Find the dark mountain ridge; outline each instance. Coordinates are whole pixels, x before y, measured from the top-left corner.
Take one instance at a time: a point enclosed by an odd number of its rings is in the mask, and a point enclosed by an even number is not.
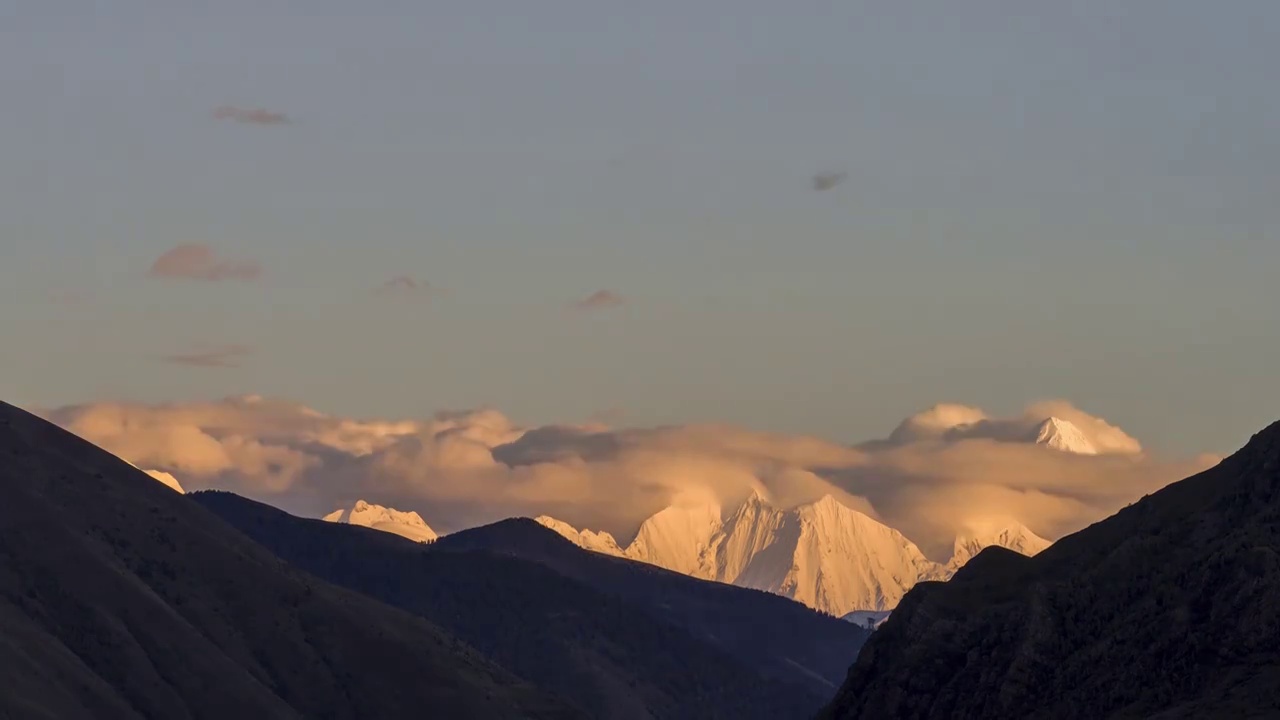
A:
[[[535,561],[599,590],[625,598],[663,620],[687,629],[696,637],[722,648],[768,677],[809,686],[816,693],[829,697],[846,675],[848,664],[871,633],[865,629],[772,593],[698,579],[645,563],[583,550],[560,535],[527,518],[517,518],[444,536],[434,544],[441,549],[482,549]]]
[[[106,452],[17,408],[0,402],[0,629],[0,718],[174,718],[512,718],[573,718],[586,716],[521,681],[422,619],[318,580],[292,568],[201,507]]]
[[[993,547],[983,551],[947,584],[923,583],[914,588],[864,648],[823,718],[1103,718],[1280,717],[1280,422],[1255,435],[1245,447],[1212,469],[1171,485],[1027,559]]]
[[[803,718],[811,716],[830,696],[837,678],[815,677],[799,663],[787,661],[781,653],[791,646],[803,661],[828,653],[833,659],[821,667],[840,674],[855,655],[865,632],[784,599],[679,576],[678,589],[663,596],[670,605],[707,604],[707,613],[729,617],[713,626],[672,623],[669,610],[653,605],[651,584],[670,582],[665,571],[632,562],[618,567],[610,558],[585,551],[531,520],[512,520],[450,536],[426,546],[366,528],[300,518],[226,492],[200,492],[189,496],[291,563],[322,578],[425,617],[524,678],[573,701],[595,717],[619,719]],[[742,652],[741,647],[767,638],[774,623],[805,633],[783,645]],[[524,556],[559,558],[579,571],[572,575]],[[601,575],[616,574],[625,581],[602,589]],[[728,634],[748,635],[732,642]]]

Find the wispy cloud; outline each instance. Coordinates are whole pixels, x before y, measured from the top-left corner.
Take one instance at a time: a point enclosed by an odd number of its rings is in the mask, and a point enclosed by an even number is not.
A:
[[[181,244],[167,251],[154,261],[147,275],[153,278],[179,279],[209,281],[213,282],[231,280],[253,281],[261,277],[261,268],[255,261],[239,260],[228,260],[219,258],[211,248],[202,244]]]
[[[212,111],[213,117],[220,120],[225,120],[248,124],[261,125],[286,125],[292,123],[291,119],[283,113],[268,110],[261,108],[243,108],[234,106],[224,105],[216,108]]]
[[[847,174],[843,172],[837,173],[820,173],[813,176],[811,180],[812,188],[817,191],[824,191],[829,190],[843,183],[847,177]]]
[[[164,361],[171,364],[203,368],[228,368],[239,367],[241,359],[248,356],[252,353],[252,348],[245,345],[233,344],[217,346],[199,345],[189,351],[164,357]]]
[[[611,290],[602,289],[571,303],[571,308],[579,310],[596,310],[620,307],[626,304],[627,300],[619,294]]]
[[[377,294],[385,296],[397,295],[426,294],[430,289],[430,285],[425,281],[420,281],[409,275],[399,275],[388,280],[378,288]]]

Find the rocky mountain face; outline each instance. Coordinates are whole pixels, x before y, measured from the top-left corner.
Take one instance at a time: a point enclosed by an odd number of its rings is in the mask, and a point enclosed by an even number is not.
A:
[[[1062,539],[1031,559],[997,547],[983,550],[947,583],[924,582],[913,588],[861,652],[841,690],[822,717],[834,720],[897,718],[1123,718],[1280,717],[1280,426],[1279,422],[1255,436],[1247,446],[1212,469],[1162,489],[1087,529]]]

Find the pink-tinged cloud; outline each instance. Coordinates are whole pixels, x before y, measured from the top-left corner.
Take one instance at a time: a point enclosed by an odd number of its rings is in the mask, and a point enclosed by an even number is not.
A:
[[[427,281],[420,281],[411,276],[401,275],[389,279],[378,288],[377,295],[400,295],[425,294],[431,289]]]
[[[213,110],[213,117],[220,120],[227,120],[246,124],[263,125],[286,125],[292,122],[288,116],[284,114],[260,108],[243,108],[224,105]]]
[[[225,345],[223,346],[198,346],[190,351],[167,356],[164,359],[167,363],[200,368],[230,368],[239,367],[241,359],[251,354],[253,349],[244,345]]]
[[[258,279],[261,275],[261,268],[255,261],[239,260],[228,260],[219,258],[211,248],[202,244],[181,244],[167,251],[156,260],[148,271],[148,275],[153,278],[163,278],[208,281],[214,282],[232,280],[250,281]]]
[[[621,307],[627,303],[626,299],[614,291],[602,289],[572,303],[571,307],[578,310],[598,310]]]

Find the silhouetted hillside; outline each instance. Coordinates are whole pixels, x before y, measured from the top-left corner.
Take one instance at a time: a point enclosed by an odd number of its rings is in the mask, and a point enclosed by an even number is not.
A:
[[[840,619],[814,611],[797,602],[770,593],[701,580],[643,563],[586,551],[530,519],[514,519],[445,536],[433,546],[439,549],[482,549],[535,561],[603,592],[622,597],[651,614],[688,630],[696,637],[721,648],[768,677],[804,684],[828,698],[845,676],[848,667],[870,632]]]
[[[654,617],[653,609],[617,593],[604,591],[540,563],[494,551],[478,543],[443,539],[427,546],[364,528],[305,520],[228,493],[205,491],[191,496],[291,563],[331,581],[424,616],[523,677],[578,703],[594,717],[619,719],[801,718],[813,715],[835,687],[806,676],[798,662],[786,673],[765,673],[721,642],[710,642],[682,626]],[[819,648],[845,641],[838,652],[845,667],[856,653],[860,632],[850,632],[848,624],[820,616],[788,600],[755,609],[754,621],[762,627],[777,623],[805,626],[795,618],[810,620],[808,641]],[[532,552],[563,552],[590,567],[595,557],[532,521],[508,521],[464,537],[516,542]],[[755,602],[758,593],[717,586],[709,594],[719,613],[735,615],[735,601]],[[646,584],[655,581],[645,566],[633,569],[632,583]],[[779,648],[765,648],[754,656],[773,653],[778,664],[786,662]],[[683,577],[690,588],[709,584]],[[756,628],[751,643],[768,633]],[[792,638],[793,646],[806,638]]]
[[[292,568],[196,504],[107,453],[16,408],[0,403],[0,712],[3,718],[210,718],[566,718],[583,716],[510,675],[422,619],[322,582]]]
[[[1279,422],[1254,437],[1245,448],[1212,469],[1168,487],[1028,559],[999,549],[986,549],[947,584],[925,583],[912,590],[864,649],[824,718],[1123,718],[1280,717],[1280,426]]]

